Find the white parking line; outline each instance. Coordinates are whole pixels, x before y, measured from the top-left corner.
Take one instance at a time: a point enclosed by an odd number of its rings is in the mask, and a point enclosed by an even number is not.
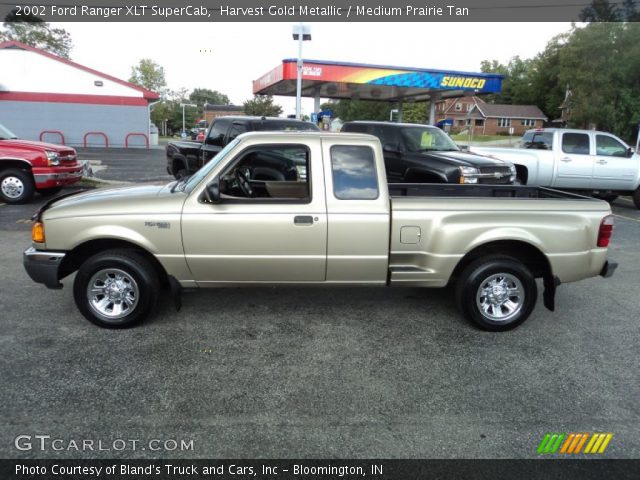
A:
[[[6,205],[5,203],[0,203],[0,207]]]

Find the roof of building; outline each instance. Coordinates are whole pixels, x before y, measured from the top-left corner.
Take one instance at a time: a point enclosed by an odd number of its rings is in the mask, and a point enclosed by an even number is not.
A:
[[[77,69],[105,79],[133,89],[143,93],[143,98],[149,100],[158,100],[161,96],[157,93],[147,89],[98,71],[45,51],[16,41],[9,41],[5,42],[0,42],[0,49],[13,49],[30,51]]]
[[[547,120],[547,118],[541,110],[536,105],[508,105],[500,104],[476,103],[475,107],[471,110],[470,115],[473,110],[478,109],[485,118],[507,118],[530,119],[536,119]]]

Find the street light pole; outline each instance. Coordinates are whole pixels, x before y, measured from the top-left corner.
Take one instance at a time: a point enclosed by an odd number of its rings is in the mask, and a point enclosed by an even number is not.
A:
[[[305,25],[301,21],[300,24],[293,27],[293,39],[298,41],[297,73],[296,84],[296,118],[301,120],[301,105],[302,83],[303,64],[302,55],[302,47],[303,41],[311,41],[310,27]]]
[[[182,124],[183,128],[182,129],[182,133],[186,135],[185,122],[185,107],[192,107],[196,108],[198,106],[194,104],[185,104],[181,103],[180,105],[182,108]]]

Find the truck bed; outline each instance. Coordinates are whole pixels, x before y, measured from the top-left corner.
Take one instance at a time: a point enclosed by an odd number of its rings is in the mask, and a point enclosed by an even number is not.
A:
[[[459,184],[425,184],[389,183],[389,193],[391,197],[466,197],[491,198],[495,197],[541,199],[568,199],[589,201],[594,199],[580,195],[544,187],[512,185],[481,185]]]

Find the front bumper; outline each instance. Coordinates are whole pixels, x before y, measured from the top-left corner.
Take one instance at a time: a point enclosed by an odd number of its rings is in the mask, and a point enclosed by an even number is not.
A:
[[[618,266],[618,262],[612,262],[606,261],[599,275],[603,277],[604,278],[608,278],[612,276]]]
[[[71,185],[81,180],[83,175],[83,170],[82,165],[75,165],[72,167],[53,167],[47,170],[38,170],[34,169],[34,178],[37,188],[40,189],[54,188],[60,186]]]
[[[32,247],[23,252],[23,264],[27,273],[33,281],[44,284],[48,288],[55,289],[59,289],[63,287],[59,280],[58,271],[64,257],[66,253],[58,252],[39,251]]]

